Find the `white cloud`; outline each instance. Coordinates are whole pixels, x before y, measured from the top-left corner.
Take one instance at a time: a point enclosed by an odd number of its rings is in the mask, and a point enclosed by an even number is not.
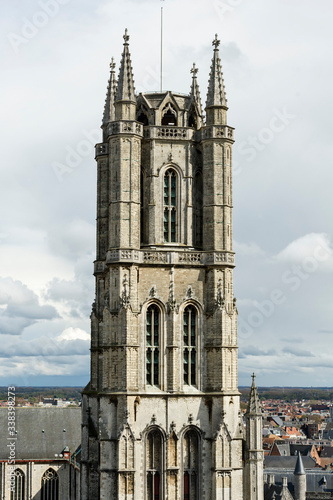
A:
[[[0,348],[0,357],[10,359],[14,362],[30,366],[31,360],[37,358],[45,364],[50,363],[53,365],[59,358],[59,363],[69,363],[68,358],[75,356],[87,356],[89,352],[90,342],[90,335],[79,327],[68,327],[61,334],[54,336],[49,335],[31,339],[27,338],[22,338],[20,343],[15,342],[10,338],[4,338]],[[4,374],[0,373],[0,378]]]
[[[284,353],[293,355],[299,357],[314,357],[314,354],[307,350],[296,348],[298,347],[293,348],[289,347],[286,347],[282,349]]]
[[[333,269],[333,251],[331,243],[327,234],[323,233],[310,233],[299,238],[293,241],[289,244],[280,252],[275,256],[275,260],[279,262],[294,263],[301,263],[310,259],[317,263],[319,268],[321,267]]]
[[[57,342],[64,341],[71,341],[79,339],[79,340],[90,341],[90,335],[82,329],[78,328],[69,327],[60,334],[57,338]]]
[[[248,243],[240,243],[236,241],[238,240],[234,240],[234,251],[239,255],[243,255],[251,257],[261,257],[265,256],[265,252],[255,243],[254,242]]]
[[[284,346],[280,338],[303,338],[302,346],[316,355],[303,360],[330,364],[319,353],[320,342],[332,351],[332,340],[322,330],[329,330],[333,320],[331,276],[323,271],[332,271],[332,185],[330,119],[333,113],[331,92],[332,66],[328,64],[333,36],[329,16],[322,16],[322,12],[331,10],[331,0],[322,0],[321,10],[310,0],[302,1],[302,17],[296,4],[278,2],[221,2],[231,6],[227,13],[217,9],[215,0],[164,1],[164,88],[187,93],[191,83],[190,69],[194,60],[199,68],[198,79],[204,104],[212,52],[211,42],[216,32],[221,36],[221,56],[229,105],[228,123],[236,128],[236,142],[234,146],[234,230],[236,255],[235,288],[241,318],[244,311],[259,310],[275,288],[281,288],[286,299],[269,317],[264,316],[261,328],[254,328],[249,341],[266,353],[274,348],[281,356],[256,356],[255,360],[264,381],[276,385],[280,381],[322,386],[325,370],[317,370],[306,380],[306,372],[292,377],[297,367],[284,366],[284,357],[294,355],[281,352]],[[5,41],[0,57],[4,71],[0,84],[2,154],[0,211],[8,216],[2,218],[0,260],[12,282],[0,283],[0,323],[7,334],[22,334],[22,357],[16,362],[2,360],[10,373],[38,373],[38,358],[32,358],[43,342],[50,350],[62,330],[65,337],[87,325],[94,292],[92,273],[95,232],[96,169],[92,154],[86,157],[59,182],[52,168],[53,161],[63,161],[69,146],[75,150],[82,139],[84,130],[94,130],[100,127],[111,55],[115,55],[118,71],[124,28],[128,26],[136,89],[141,92],[148,82],[154,91],[159,89],[159,3],[154,0],[134,1],[87,0],[78,8],[78,2],[68,2],[49,23],[15,53],[6,36],[10,32],[22,33],[22,18],[32,19],[39,3],[12,0],[3,6],[0,22]],[[285,109],[296,117],[266,145],[259,141],[253,148],[255,157],[251,162],[239,145],[258,139],[274,115],[274,109]],[[296,281],[281,282],[281,274],[311,259],[317,244],[329,252],[329,258],[318,265],[319,274],[301,270],[307,276],[294,291],[291,287]],[[65,365],[67,375],[89,372],[88,355],[73,355],[73,365]],[[70,338],[59,343],[83,353],[88,343],[84,338]],[[42,371],[51,375],[59,372],[55,356],[43,357]],[[253,371],[253,354],[240,360],[240,373]],[[0,346],[10,357],[15,355],[14,343]],[[59,349],[59,364],[71,358]],[[53,317],[50,307],[62,314],[62,318]],[[199,22],[200,34],[194,34],[193,29]],[[304,359],[300,356],[293,356],[298,364]],[[54,339],[51,344],[45,331]],[[316,99],[310,99],[315,89]]]
[[[24,329],[40,320],[51,320],[59,316],[55,308],[50,305],[41,305],[37,295],[20,281],[14,281],[11,277],[4,278],[0,277],[0,304],[3,306],[0,310],[0,334],[18,335],[22,333]]]

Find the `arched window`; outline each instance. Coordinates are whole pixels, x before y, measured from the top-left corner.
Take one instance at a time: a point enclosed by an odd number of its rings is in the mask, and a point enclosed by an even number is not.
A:
[[[161,495],[162,484],[161,480],[162,476],[162,465],[163,461],[162,446],[162,438],[161,434],[158,430],[154,430],[149,433],[147,437],[146,448],[146,470],[147,492],[147,500],[162,500],[162,493]]]
[[[170,103],[163,109],[162,114],[162,119],[161,124],[164,126],[173,126],[177,125],[177,112]]]
[[[140,179],[140,232],[141,244],[145,243],[146,239],[146,229],[145,225],[146,221],[145,212],[145,172],[142,168],[141,170]]]
[[[59,479],[58,475],[56,471],[50,468],[43,474],[41,484],[41,500],[59,500]]]
[[[176,242],[177,238],[177,179],[176,172],[172,169],[168,169],[164,175],[164,241],[168,243]]]
[[[148,112],[146,107],[142,105],[141,105],[137,113],[137,121],[142,123],[145,126],[149,124],[148,116]]]
[[[11,500],[24,500],[25,498],[25,476],[22,470],[18,469],[17,468],[14,472],[14,490],[13,492],[11,488],[10,499]],[[11,481],[11,486],[12,484],[12,479]]]
[[[202,223],[203,217],[203,181],[201,172],[197,172],[194,178],[193,200],[193,204],[194,212],[193,210],[194,220],[194,226],[193,230],[194,234],[194,246],[201,248],[203,243],[203,235],[202,237],[203,231]]]
[[[183,444],[183,471],[184,475],[183,490],[183,500],[199,500],[198,489],[198,444],[198,436],[196,432],[191,430],[185,434]]]
[[[148,385],[155,386],[159,386],[160,382],[160,366],[160,317],[160,310],[156,305],[152,305],[147,309],[146,318],[146,381]]]
[[[198,339],[197,330],[198,326],[197,315],[197,309],[193,306],[187,306],[184,311],[183,318],[183,374],[184,384],[193,386],[197,386],[197,343]]]
[[[195,110],[194,106],[192,106],[189,114],[188,125],[190,127],[197,129],[198,122],[197,115],[196,111]]]
[[[142,113],[138,116],[137,121],[142,123],[145,127],[146,126],[149,124],[147,115],[145,113],[141,112]]]

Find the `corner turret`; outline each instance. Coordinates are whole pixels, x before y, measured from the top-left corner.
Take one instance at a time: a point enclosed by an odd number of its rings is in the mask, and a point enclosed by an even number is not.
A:
[[[300,452],[298,452],[298,456],[294,472],[294,478],[295,496],[295,500],[306,500],[306,475],[303,464],[302,458]]]

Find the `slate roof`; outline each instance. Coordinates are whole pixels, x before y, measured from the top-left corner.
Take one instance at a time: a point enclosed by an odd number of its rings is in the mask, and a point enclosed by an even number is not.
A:
[[[332,441],[333,437],[333,429],[326,429],[324,430],[323,431],[323,439],[331,439]]]
[[[71,452],[75,451],[81,443],[81,408],[23,408],[15,408],[16,417],[15,421],[17,433],[15,436],[17,438],[15,449],[17,460],[34,459],[55,459],[56,454],[61,454],[64,448],[68,446]],[[8,412],[7,408],[0,408],[0,460],[8,460],[8,450],[7,446],[9,442],[8,427]]]
[[[290,444],[289,442],[287,443],[276,443],[276,447],[278,450],[281,456],[290,456]]]
[[[321,452],[320,457],[331,457],[329,458],[333,457],[333,447],[331,446],[324,446]]]
[[[305,475],[305,471],[304,468],[303,463],[300,452],[298,452],[297,460],[295,468],[294,475]]]
[[[313,446],[312,444],[307,445],[297,444],[290,444],[290,455],[294,455],[296,456],[300,451],[300,453],[303,457],[308,455],[309,457],[312,450]]]
[[[265,500],[294,500],[293,497],[288,489],[289,488],[284,488],[280,485],[271,485],[266,492],[264,496]]]
[[[318,496],[318,494],[324,491],[328,495],[333,493],[333,471],[325,471],[318,469],[314,469],[310,471],[306,470],[307,499],[315,498],[309,492],[316,492]],[[283,470],[275,468],[271,468],[269,469],[265,469],[264,473],[268,475],[273,474],[275,479],[275,484],[280,485],[281,487],[283,477],[287,477],[289,489],[293,490],[292,484],[293,486],[295,479],[294,474],[292,470]],[[325,477],[325,487],[323,484],[323,480]],[[303,463],[307,460],[303,457]]]
[[[274,456],[270,455],[264,457],[264,467],[267,468],[290,469],[294,471],[296,464],[297,460],[297,456]],[[303,465],[305,469],[315,469],[316,463],[311,456],[302,456]]]
[[[284,424],[284,423],[280,417],[278,416],[272,416],[271,415],[270,420],[274,422],[279,426],[283,426]]]

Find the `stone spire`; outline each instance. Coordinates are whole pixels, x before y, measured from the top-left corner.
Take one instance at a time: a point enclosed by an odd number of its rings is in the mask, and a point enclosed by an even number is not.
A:
[[[116,101],[127,101],[136,102],[134,88],[134,82],[129,49],[129,39],[128,30],[126,29],[123,37],[124,39],[124,48],[121,61],[118,80],[118,84],[116,96]]]
[[[252,377],[252,382],[247,410],[247,414],[252,415],[262,415],[261,410],[259,398],[257,388],[255,384],[255,375],[253,372]]]
[[[110,78],[109,78],[107,91],[105,103],[104,110],[102,125],[107,125],[111,121],[115,121],[115,106],[114,108],[117,86],[115,75],[115,64],[113,56],[110,64]]]
[[[219,56],[219,51],[218,47],[220,43],[218,39],[216,34],[212,45],[214,45],[214,52],[211,67],[208,88],[206,104],[206,108],[211,107],[222,107],[227,108],[227,102],[224,83],[220,57]]]
[[[294,472],[294,475],[305,475],[305,470],[303,464],[302,458],[300,452],[298,452],[298,455],[296,464]]]
[[[201,119],[203,114],[202,112],[202,108],[201,99],[198,82],[197,83],[197,79],[198,67],[197,69],[195,63],[193,63],[193,66],[191,70],[192,76],[192,82],[190,94],[193,98],[196,103],[198,111],[200,117]]]

